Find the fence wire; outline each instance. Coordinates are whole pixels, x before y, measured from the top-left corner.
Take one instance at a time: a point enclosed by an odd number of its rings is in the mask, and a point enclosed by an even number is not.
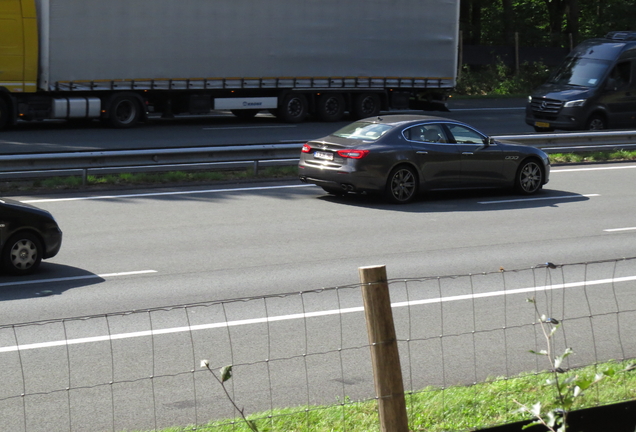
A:
[[[359,284],[283,294],[0,326],[0,426],[6,431],[90,431],[159,430],[177,425],[191,431],[223,431],[246,430],[222,386],[210,375],[226,365],[233,365],[233,377],[225,383],[231,399],[260,425],[275,430],[292,430],[281,422],[294,420],[294,430],[313,430],[318,415],[333,431],[380,430],[373,409],[375,397],[369,347]],[[466,400],[456,397],[452,389],[469,389],[469,399],[475,408],[487,386],[496,383],[508,413],[516,412],[515,392],[519,380],[540,376],[549,368],[545,358],[528,353],[545,349],[545,342],[534,306],[525,300],[534,297],[537,310],[563,324],[553,339],[555,353],[571,346],[575,354],[568,357],[564,368],[574,369],[611,360],[624,361],[636,357],[636,257],[613,260],[561,265],[544,265],[523,269],[453,276],[391,279],[389,283],[411,429],[424,431],[435,425],[443,430],[468,430],[485,424],[446,428],[448,413],[466,409]],[[618,380],[615,386],[615,401],[636,399],[636,391]],[[486,423],[504,423],[521,417],[513,415],[493,418]],[[200,366],[205,358],[212,372]],[[372,411],[365,418],[359,411]]]

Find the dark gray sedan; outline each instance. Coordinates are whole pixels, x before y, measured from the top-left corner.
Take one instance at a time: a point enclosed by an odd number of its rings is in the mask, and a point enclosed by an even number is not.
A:
[[[513,188],[520,194],[532,194],[538,191],[548,182],[550,170],[549,157],[542,151],[532,147],[498,142],[468,125],[457,121],[438,117],[415,115],[387,115],[357,121],[323,138],[307,142],[302,148],[299,166],[299,176],[301,181],[318,185],[330,194],[361,193],[383,193],[391,202],[404,203],[412,201],[420,191],[451,189],[489,188]]]
[[[47,211],[15,200],[0,198],[0,265],[4,271],[15,274],[29,274],[36,270],[40,264],[42,259],[50,258],[56,255],[60,249],[62,240],[62,232],[52,215]]]

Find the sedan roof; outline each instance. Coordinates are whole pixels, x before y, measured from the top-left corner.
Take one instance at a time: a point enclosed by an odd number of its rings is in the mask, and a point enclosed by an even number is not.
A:
[[[454,122],[456,121],[451,119],[435,116],[424,115],[406,114],[394,114],[390,115],[380,115],[376,117],[371,117],[359,120],[360,121],[365,121],[396,126],[407,123],[416,122]]]

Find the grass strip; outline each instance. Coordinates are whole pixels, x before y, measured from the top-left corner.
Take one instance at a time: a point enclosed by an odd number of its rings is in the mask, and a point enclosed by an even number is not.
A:
[[[520,413],[517,401],[530,407],[539,401],[548,409],[553,406],[556,395],[554,387],[546,385],[546,380],[551,374],[545,372],[537,374],[522,374],[509,378],[496,378],[468,386],[454,386],[444,389],[430,387],[405,395],[411,431],[441,432],[446,431],[467,431],[530,419],[527,414]],[[380,430],[376,400],[354,402],[348,400],[329,406],[307,406],[280,409],[249,415],[248,419],[255,422],[260,432],[292,431],[297,432],[368,431]],[[574,410],[636,399],[636,372],[626,372],[603,380],[578,399]],[[249,428],[238,418],[211,422],[203,426],[174,427],[159,430],[163,432],[183,432],[195,430],[201,432],[250,432]],[[575,375],[591,378],[607,367],[625,368],[631,361],[598,364],[569,371],[563,376]],[[210,385],[216,384],[210,380]]]
[[[109,188],[136,186],[140,187],[149,186],[164,186],[169,185],[241,181],[288,178],[297,178],[297,166],[284,166],[282,167],[270,167],[259,170],[257,176],[252,169],[227,171],[223,170],[217,171],[176,171],[149,173],[125,173],[96,176],[91,175],[87,176],[86,186],[82,184],[82,178],[78,176],[50,177],[51,178],[11,181],[0,182],[0,193],[13,193],[37,191],[42,190],[57,191],[93,188]]]

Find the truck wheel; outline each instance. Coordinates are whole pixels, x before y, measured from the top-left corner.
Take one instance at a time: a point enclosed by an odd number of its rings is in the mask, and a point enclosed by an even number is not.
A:
[[[30,274],[38,268],[42,259],[43,249],[42,244],[36,235],[27,232],[18,233],[11,237],[7,242],[2,253],[2,266],[7,272],[20,275],[25,274]]]
[[[353,105],[352,114],[355,119],[377,116],[380,112],[381,104],[380,98],[377,94],[371,93],[364,93],[358,95],[354,98]]]
[[[586,129],[589,130],[602,130],[607,129],[607,123],[605,117],[599,114],[594,114],[587,119],[586,125]]]
[[[138,123],[140,116],[140,106],[138,101],[135,96],[122,94],[113,98],[110,104],[109,111],[109,122],[112,127],[117,128],[129,128],[134,126]]]
[[[305,118],[308,112],[308,105],[306,97],[302,94],[293,93],[289,93],[284,99],[277,111],[277,117],[288,123],[295,123],[302,122]]]
[[[332,122],[339,121],[343,117],[345,110],[345,99],[340,93],[327,93],[320,96],[317,101],[317,113],[320,119],[327,122]]]
[[[0,98],[0,130],[4,129],[7,125],[9,121],[9,112],[8,105],[4,99]]]

